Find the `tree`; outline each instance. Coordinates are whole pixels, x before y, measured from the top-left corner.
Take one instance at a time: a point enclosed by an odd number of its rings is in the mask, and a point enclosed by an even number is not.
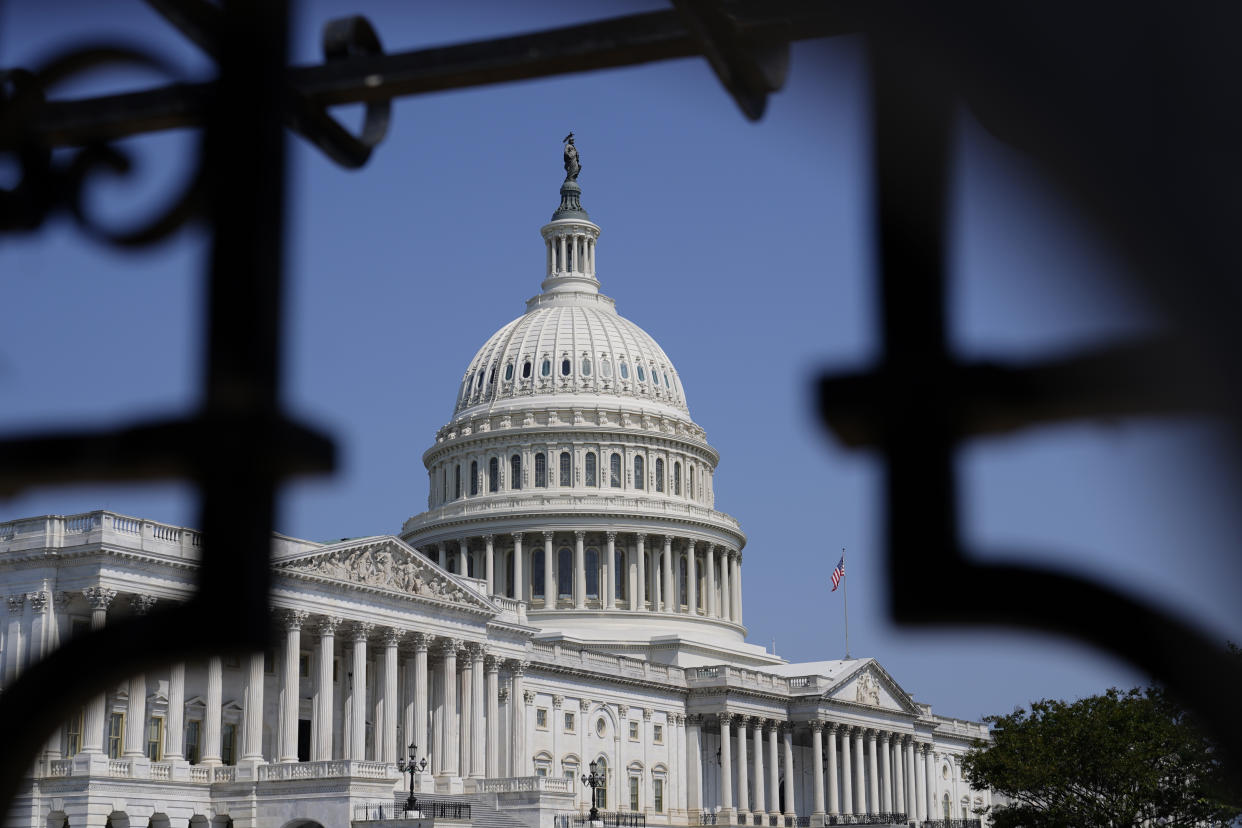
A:
[[[1225,773],[1214,745],[1191,723],[1183,710],[1158,688],[1115,690],[1070,703],[1046,699],[1008,715],[984,717],[992,726],[992,742],[981,742],[962,759],[964,775],[974,789],[989,788],[1010,802],[992,807],[995,828],[1126,828],[1146,825],[1197,826],[1228,824],[1242,813],[1237,782]]]

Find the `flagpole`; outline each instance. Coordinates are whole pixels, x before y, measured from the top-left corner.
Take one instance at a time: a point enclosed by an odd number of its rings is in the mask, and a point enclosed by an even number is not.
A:
[[[848,588],[847,577],[843,575],[842,580],[844,614],[845,636],[845,659],[850,660],[848,628]],[[845,554],[845,549],[843,546],[842,553],[842,561]]]

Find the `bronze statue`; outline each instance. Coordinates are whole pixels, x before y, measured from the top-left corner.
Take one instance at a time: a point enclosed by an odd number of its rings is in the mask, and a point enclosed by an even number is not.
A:
[[[566,181],[576,181],[581,170],[581,166],[578,153],[574,143],[574,133],[570,132],[563,140],[566,145],[564,151],[564,165],[566,172]]]

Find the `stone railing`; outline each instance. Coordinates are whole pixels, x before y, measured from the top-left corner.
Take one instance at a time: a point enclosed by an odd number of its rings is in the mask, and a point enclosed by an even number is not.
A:
[[[724,665],[713,665],[687,669],[686,680],[689,686],[730,686],[763,691],[779,695],[807,695],[822,691],[820,676],[803,676],[791,677],[775,676],[769,673]]]
[[[480,780],[478,790],[482,793],[498,793],[540,791],[556,793],[573,793],[573,780],[567,778],[547,776],[526,776],[522,777],[498,778]]]
[[[50,777],[68,777],[73,775],[73,769],[74,759],[62,759],[52,760],[48,763],[46,775]]]
[[[526,603],[522,601],[504,596],[498,595],[492,595],[491,600],[497,604],[502,610],[501,620],[514,620],[520,623],[526,623],[527,618],[526,613]]]
[[[547,663],[558,667],[603,672],[613,677],[632,678],[647,681],[655,680],[685,686],[686,672],[683,668],[652,663],[644,660],[622,656],[610,656],[568,645],[541,643],[532,648],[533,661]]]
[[[495,513],[540,511],[597,512],[602,509],[608,512],[630,512],[647,516],[664,516],[674,518],[685,518],[722,527],[741,534],[740,523],[730,515],[686,501],[659,495],[637,496],[576,494],[546,495],[532,492],[518,495],[512,493],[484,494],[452,502],[407,519],[402,531],[406,533],[446,519]]]
[[[394,779],[399,775],[394,765],[381,762],[350,760],[324,760],[322,761],[277,763],[257,766],[257,780],[262,781],[317,779],[347,777],[374,779]]]
[[[180,558],[197,559],[201,549],[201,535],[195,530],[122,515],[106,511],[97,511],[69,516],[46,516],[0,523],[0,553],[66,547],[97,543],[164,554]]]
[[[109,759],[107,765],[107,775],[114,777],[122,777],[127,778],[133,776],[133,762],[128,759]]]
[[[172,780],[172,764],[167,762],[158,762],[150,764],[150,778],[156,780]]]
[[[189,780],[193,782],[211,783],[212,779],[212,768],[208,766],[196,765],[189,766]]]

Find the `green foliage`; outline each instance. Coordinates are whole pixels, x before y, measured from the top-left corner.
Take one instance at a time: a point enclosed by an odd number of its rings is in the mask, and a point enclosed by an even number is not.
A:
[[[1125,828],[1144,825],[1181,826],[1225,825],[1242,814],[1236,782],[1225,775],[1214,747],[1161,689],[1112,690],[1071,703],[1044,699],[1008,715],[985,717],[992,726],[992,744],[981,743],[963,758],[963,773],[975,789],[989,788],[1010,802],[991,808],[995,828]]]

